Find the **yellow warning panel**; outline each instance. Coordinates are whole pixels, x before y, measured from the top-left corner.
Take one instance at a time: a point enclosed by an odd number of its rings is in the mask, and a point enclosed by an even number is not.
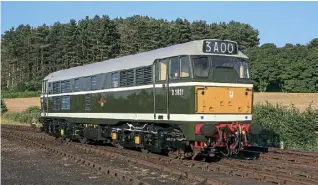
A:
[[[195,90],[196,92],[195,99],[196,103],[196,113],[235,113],[251,113],[252,109],[253,92],[251,88],[237,87],[209,87],[197,86]]]
[[[140,144],[140,137],[139,136],[135,136],[135,144]]]
[[[117,133],[113,132],[112,135],[112,140],[117,140]]]

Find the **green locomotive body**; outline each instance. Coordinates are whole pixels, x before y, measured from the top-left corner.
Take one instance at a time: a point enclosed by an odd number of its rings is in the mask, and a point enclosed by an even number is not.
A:
[[[128,148],[137,148],[153,152],[164,152],[182,157],[193,156],[197,153],[206,154],[210,156],[220,153],[226,155],[237,153],[245,148],[250,146],[245,138],[249,134],[258,134],[261,129],[257,126],[251,126],[253,98],[253,82],[249,79],[247,57],[239,51],[236,42],[211,39],[206,39],[176,45],[151,51],[72,68],[59,71],[49,74],[43,81],[41,100],[41,107],[42,111],[40,120],[43,124],[43,130],[58,137],[62,137],[80,141],[108,142]]]

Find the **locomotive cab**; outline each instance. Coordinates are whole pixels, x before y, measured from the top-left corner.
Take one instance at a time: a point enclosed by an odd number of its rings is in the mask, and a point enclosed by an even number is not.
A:
[[[248,58],[238,50],[236,42],[215,40],[206,40],[202,42],[203,44],[203,52],[199,55],[176,56],[155,61],[155,73],[154,104],[155,108],[154,117],[159,121],[166,120],[172,123],[176,122],[182,131],[186,139],[190,141],[193,150],[197,153],[203,153],[212,156],[216,153],[220,153],[223,155],[231,155],[250,147],[246,136],[253,134],[259,134],[262,129],[259,125],[251,125],[252,118],[253,96],[253,84],[249,77]]]
[[[195,113],[202,113],[227,114],[229,113],[240,114],[251,114],[252,108],[253,91],[251,86],[252,82],[249,80],[248,67],[246,59],[224,56],[192,56],[193,72],[194,72],[193,76],[195,81],[204,82],[215,82],[215,84],[220,83],[216,86],[211,85],[209,86],[196,86],[195,89],[196,99],[195,97],[196,102]]]

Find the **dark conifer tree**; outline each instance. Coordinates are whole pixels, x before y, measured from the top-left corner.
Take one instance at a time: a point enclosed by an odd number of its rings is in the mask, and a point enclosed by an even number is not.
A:
[[[288,44],[280,49],[272,44],[265,44],[259,47],[259,32],[250,25],[234,21],[208,24],[204,21],[200,20],[191,23],[185,19],[178,19],[171,21],[136,15],[131,17],[111,19],[107,16],[96,16],[92,18],[86,17],[80,21],[72,20],[64,25],[58,22],[51,26],[44,25],[33,28],[28,25],[21,25],[6,31],[1,38],[1,59],[2,63],[1,72],[1,84],[2,88],[16,87],[16,90],[40,89],[41,80],[48,74],[54,71],[105,60],[121,56],[128,55],[204,38],[227,39],[237,41],[240,49],[250,57],[250,73],[257,90],[264,91],[274,90],[290,92],[316,92],[318,80],[318,51],[318,38],[313,39],[306,45],[296,45]]]

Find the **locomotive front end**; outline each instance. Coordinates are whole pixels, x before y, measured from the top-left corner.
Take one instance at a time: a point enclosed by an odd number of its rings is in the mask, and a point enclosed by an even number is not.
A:
[[[216,54],[214,55],[207,55],[191,56],[193,71],[193,77],[199,83],[194,88],[194,113],[201,116],[201,121],[194,124],[194,130],[195,140],[193,144],[193,149],[199,153],[214,156],[220,154],[224,156],[229,156],[240,153],[239,152],[247,149],[252,146],[248,141],[248,136],[253,135],[258,135],[262,130],[262,126],[255,124],[251,124],[252,119],[253,97],[253,82],[249,79],[248,62],[247,57],[243,57],[237,49],[236,43],[223,41],[222,42],[214,41],[204,41],[203,52]]]
[[[253,93],[252,88],[246,87],[221,87],[195,86],[195,113],[201,115],[202,121],[195,124],[194,129],[195,137],[199,140],[194,142],[194,149],[214,157],[215,154],[220,154],[226,156],[237,154],[241,151],[247,149],[251,146],[248,140],[248,135],[258,135],[263,130],[258,124],[251,124],[252,114]]]

